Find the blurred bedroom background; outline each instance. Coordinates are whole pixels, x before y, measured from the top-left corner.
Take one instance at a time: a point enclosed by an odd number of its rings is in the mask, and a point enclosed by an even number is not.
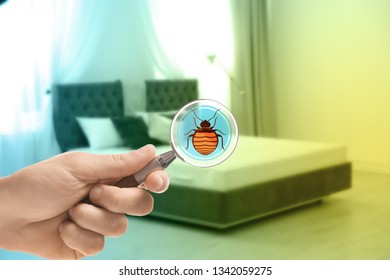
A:
[[[124,109],[130,112],[136,108],[145,107],[143,99],[143,82],[147,79],[153,79],[195,77],[199,77],[202,97],[210,96],[224,103],[228,102],[228,82],[224,74],[210,64],[207,55],[214,54],[230,68],[232,61],[232,38],[230,12],[227,1],[215,1],[211,3],[191,1],[116,1],[85,1],[9,1],[2,5],[0,12],[2,42],[1,47],[1,75],[2,79],[0,108],[1,116],[1,143],[0,148],[1,176],[58,152],[52,130],[51,119],[51,95],[46,93],[51,90],[54,84],[111,81],[121,79],[129,106]],[[203,21],[197,20],[200,15]]]
[[[212,98],[228,106],[237,119],[241,135],[245,135],[342,145],[346,148],[346,160],[352,163],[354,182],[380,182],[380,190],[377,194],[387,195],[390,170],[390,78],[390,19],[388,15],[390,2],[381,0],[211,0],[113,0],[8,0],[0,8],[0,176],[5,176],[23,167],[61,152],[54,134],[52,115],[52,91],[55,84],[102,82],[120,80],[123,85],[125,115],[146,108],[145,80],[184,79],[197,79],[200,98]],[[194,228],[192,232],[194,240],[206,234],[210,239],[204,244],[216,248],[216,253],[224,251],[217,244],[236,242],[236,246],[251,248],[245,240],[256,240],[255,232],[246,231],[240,238],[238,232],[219,234]],[[340,252],[340,258],[388,258],[385,252],[375,253],[379,246],[367,245],[372,254],[365,255],[355,247],[360,241],[351,245],[348,256]],[[272,254],[277,245],[264,245],[262,258],[293,258],[298,249],[292,249],[291,254]],[[367,207],[362,197],[371,197],[372,190],[362,190],[356,199],[357,207]],[[218,258],[246,258],[257,255],[241,255],[233,244],[231,255],[220,254]],[[166,246],[176,246],[168,235],[183,233],[181,227],[178,232],[162,231]],[[370,217],[364,215],[366,224],[352,225],[350,234],[369,225]],[[336,257],[329,251],[323,254],[299,255],[303,258]],[[136,247],[135,253],[138,258],[148,258],[147,253]],[[344,192],[335,201],[340,203],[349,196],[352,191]],[[387,242],[384,232],[369,237]],[[170,258],[192,258],[182,252]],[[380,228],[384,231],[390,229],[387,223],[381,221]],[[200,258],[206,257],[195,252],[191,257]],[[388,208],[377,211],[383,215],[388,212]],[[293,221],[283,221],[294,229]],[[153,258],[165,258],[156,252]],[[284,232],[282,224],[276,228]],[[118,250],[120,242],[112,246]],[[324,227],[320,226],[315,232],[322,231]],[[331,242],[324,237],[320,242]],[[370,205],[376,205],[374,196]],[[316,220],[315,216],[310,216],[309,220]],[[271,233],[265,229],[264,234]]]
[[[158,78],[198,78],[200,97],[211,97],[231,107],[232,103],[251,104],[252,97],[245,80],[246,70],[235,69],[250,60],[245,32],[250,32],[237,24],[233,26],[231,1],[226,0],[204,1],[132,1],[105,1],[8,1],[0,7],[1,55],[0,71],[2,77],[0,111],[1,151],[1,174],[5,175],[19,168],[56,152],[50,121],[50,94],[45,93],[55,84],[65,83],[122,80],[126,93],[136,90],[142,95],[142,80]],[[386,30],[389,23],[384,13],[388,7],[386,1],[269,1],[261,8],[263,31],[259,44],[262,49],[258,55],[261,67],[258,71],[268,91],[260,93],[267,104],[261,120],[266,124],[252,124],[251,116],[240,113],[239,105],[232,110],[239,120],[241,132],[251,134],[266,134],[283,138],[344,143],[348,145],[348,155],[358,169],[389,172],[390,168],[388,89],[389,54],[387,48],[390,40]],[[246,91],[246,95],[240,96],[239,91],[216,63],[210,64],[208,55],[214,55]],[[130,111],[139,106],[144,106],[142,96],[133,94],[127,97],[133,102],[127,102]],[[234,28],[241,31],[233,34]],[[245,110],[251,111],[250,105]]]

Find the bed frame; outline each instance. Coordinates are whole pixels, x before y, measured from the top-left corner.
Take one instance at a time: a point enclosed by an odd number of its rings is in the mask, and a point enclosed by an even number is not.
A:
[[[150,215],[222,229],[226,228],[278,212],[317,201],[328,195],[351,187],[351,163],[346,163],[334,166],[248,186],[238,188],[228,191],[218,191],[211,189],[200,189],[177,185],[171,185],[169,191],[163,194],[154,195],[155,201],[154,211]],[[56,85],[53,98],[54,106],[53,114],[56,136],[62,151],[88,145],[76,121],[76,116],[100,117],[115,116],[120,116],[124,114],[122,85],[120,81],[115,82],[63,85]],[[178,109],[187,103],[198,98],[197,80],[151,80],[146,82],[147,111],[164,111]]]

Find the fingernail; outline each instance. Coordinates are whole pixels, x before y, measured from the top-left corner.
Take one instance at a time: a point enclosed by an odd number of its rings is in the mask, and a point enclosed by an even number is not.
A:
[[[142,147],[139,149],[138,150],[139,152],[144,153],[148,152],[151,148],[152,146],[153,145],[149,144],[147,145],[146,145]]]
[[[156,193],[160,193],[164,192],[167,188],[168,187],[168,183],[165,183],[163,178],[160,175],[159,180],[159,184],[161,185],[157,188]]]

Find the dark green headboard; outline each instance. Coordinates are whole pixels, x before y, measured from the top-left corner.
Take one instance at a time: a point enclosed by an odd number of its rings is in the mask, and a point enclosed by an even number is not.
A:
[[[88,143],[76,119],[77,116],[90,117],[103,117],[124,116],[124,111],[123,90],[121,81],[114,82],[73,84],[64,84],[55,86],[53,92],[53,113],[55,133],[61,151],[66,151],[72,148],[88,146]],[[164,111],[177,110],[189,102],[198,99],[198,93],[197,80],[191,79],[185,79],[183,80],[150,80],[146,81],[146,110],[150,112],[153,111]]]
[[[88,146],[88,143],[76,120],[77,116],[90,117],[101,117],[124,116],[123,92],[122,84],[119,80],[114,82],[94,83],[55,85],[53,93],[53,118],[56,137],[59,145],[62,152],[72,148]]]
[[[184,79],[180,80],[146,80],[146,109],[148,112],[159,111],[164,111],[177,110],[189,102],[198,99],[198,91],[197,80],[193,79]]]

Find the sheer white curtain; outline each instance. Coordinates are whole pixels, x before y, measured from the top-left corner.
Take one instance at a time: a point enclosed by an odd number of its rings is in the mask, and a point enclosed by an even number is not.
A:
[[[235,39],[235,48],[234,74],[245,93],[244,95],[232,94],[232,111],[237,121],[240,128],[240,133],[247,135],[264,136],[272,137],[276,136],[276,128],[275,109],[271,71],[271,65],[269,59],[268,28],[269,14],[268,16],[269,0],[231,0],[233,15],[233,23]]]
[[[138,1],[138,8],[142,18],[145,34],[149,42],[147,46],[156,69],[155,78],[197,78],[199,82],[200,96],[204,98],[212,98],[224,103],[228,104],[229,80],[217,65],[211,65],[207,58],[208,55],[215,55],[229,69],[233,60],[233,43],[230,4],[230,0],[199,0],[195,1],[167,0],[162,1],[154,0]]]
[[[54,135],[51,118],[51,96],[46,93],[53,84],[74,81],[82,73],[88,62],[93,56],[93,45],[98,43],[100,39],[99,30],[104,23],[104,2],[107,6],[110,1],[98,2],[94,1],[60,0],[11,0],[0,7],[0,35],[1,39],[0,52],[0,177],[25,166],[53,155],[59,152]]]

